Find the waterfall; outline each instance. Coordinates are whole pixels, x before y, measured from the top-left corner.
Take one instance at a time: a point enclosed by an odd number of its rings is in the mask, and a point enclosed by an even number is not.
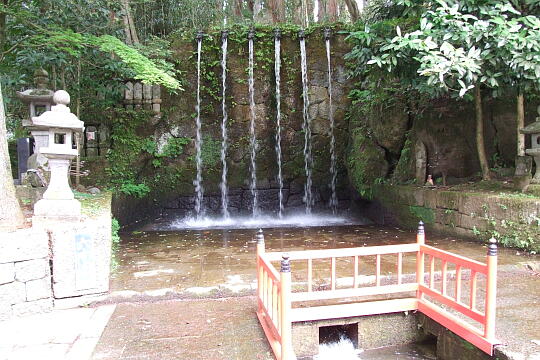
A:
[[[312,194],[312,170],[313,162],[312,155],[311,132],[311,120],[309,114],[309,108],[310,106],[308,92],[307,63],[305,44],[305,36],[303,30],[299,32],[301,56],[302,88],[303,86],[303,122],[302,127],[304,134],[304,157],[306,180],[305,186],[304,201],[306,205],[306,214],[310,214],[314,202]]]
[[[324,35],[326,44],[326,50],[328,70],[328,84],[329,106],[330,138],[331,136],[330,147],[331,162],[330,166],[331,184],[330,182],[331,192],[331,196],[329,204],[332,210],[333,215],[337,212],[338,201],[336,193],[336,188],[337,172],[336,167],[335,138],[334,129],[335,125],[334,118],[332,98],[332,88],[331,71],[330,36],[330,29],[325,29]]]
[[[283,189],[282,166],[281,137],[281,113],[280,74],[280,39],[281,35],[279,29],[276,29],[275,32],[275,79],[276,93],[275,91],[276,101],[276,132],[275,139],[276,143],[275,148],[277,157],[278,167],[279,202],[279,207],[278,214],[280,218],[282,218],[283,208]]]
[[[248,83],[249,89],[250,119],[250,161],[251,159],[250,168],[251,175],[250,184],[250,190],[252,197],[252,213],[254,217],[258,215],[258,203],[256,187],[257,187],[256,162],[256,152],[257,148],[255,126],[255,112],[254,89],[254,53],[253,46],[254,30],[252,29],[248,32],[249,48],[249,79]]]
[[[227,31],[222,31],[222,59],[221,63],[222,69],[222,112],[223,114],[221,127],[222,133],[221,159],[222,165],[222,177],[220,186],[221,192],[221,197],[222,213],[224,218],[229,218],[228,203],[227,171],[227,164],[226,160],[227,148],[227,122],[228,118],[226,106],[226,78],[227,72],[226,68],[227,62],[227,38],[228,34]]]
[[[196,148],[196,165],[197,171],[196,178],[194,182],[196,195],[195,202],[195,207],[196,217],[199,219],[204,212],[202,205],[204,190],[202,184],[202,156],[201,152],[202,142],[201,130],[200,107],[200,76],[201,54],[202,43],[203,35],[201,31],[197,35],[197,90],[196,95],[197,99],[196,108],[196,138],[195,142]]]

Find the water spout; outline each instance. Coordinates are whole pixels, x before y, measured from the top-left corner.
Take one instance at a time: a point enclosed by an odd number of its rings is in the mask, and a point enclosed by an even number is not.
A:
[[[283,203],[283,188],[282,165],[281,135],[281,112],[280,73],[280,67],[281,63],[280,58],[280,43],[281,33],[279,29],[274,29],[275,43],[275,81],[276,91],[275,89],[276,105],[276,133],[275,138],[276,144],[275,148],[276,152],[278,167],[279,202],[279,206],[278,215],[281,220],[284,208]]]
[[[300,30],[298,34],[300,39],[301,64],[303,95],[303,122],[302,127],[304,134],[304,159],[306,179],[304,190],[304,197],[303,199],[306,206],[306,214],[310,214],[314,202],[312,192],[312,166],[313,168],[311,133],[311,120],[309,114],[310,101],[309,103],[307,68],[307,60],[305,44],[305,34],[303,30]]]
[[[249,51],[249,76],[248,85],[249,89],[250,123],[250,170],[251,174],[250,185],[250,190],[252,198],[252,213],[254,217],[258,215],[258,204],[257,193],[256,156],[257,147],[255,125],[255,112],[254,89],[254,54],[253,41],[255,34],[254,29],[250,29],[248,33]]]
[[[196,195],[195,202],[195,209],[196,217],[199,218],[204,214],[203,201],[204,189],[202,185],[202,150],[201,152],[202,144],[201,128],[200,107],[200,77],[201,55],[203,33],[199,31],[196,36],[197,44],[197,89],[196,96],[197,100],[196,107],[196,137],[195,141],[196,151],[196,165],[197,171],[196,178],[194,182]]]
[[[221,159],[222,165],[222,177],[220,186],[221,192],[221,197],[222,213],[224,218],[227,219],[230,217],[228,209],[228,197],[227,174],[227,164],[226,159],[228,138],[227,137],[227,125],[228,117],[226,105],[226,82],[227,68],[226,70],[227,62],[227,49],[228,31],[224,30],[222,33],[222,59],[221,63],[222,71],[222,122],[221,126],[222,134]]]
[[[336,214],[338,205],[338,201],[336,191],[337,170],[336,167],[336,153],[335,148],[336,146],[334,129],[335,127],[334,115],[332,97],[331,61],[330,42],[331,32],[329,28],[325,28],[324,35],[326,47],[328,78],[329,114],[328,114],[330,125],[330,156],[331,160],[330,169],[331,180],[330,185],[331,191],[331,195],[329,204],[332,210],[333,214]]]

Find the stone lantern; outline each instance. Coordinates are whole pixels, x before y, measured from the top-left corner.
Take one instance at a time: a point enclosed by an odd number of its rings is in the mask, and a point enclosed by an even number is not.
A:
[[[48,146],[48,130],[36,125],[33,121],[33,118],[37,117],[47,111],[51,110],[51,106],[53,102],[53,91],[47,88],[49,80],[48,79],[48,73],[43,69],[39,69],[34,72],[34,80],[35,88],[26,90],[21,92],[17,92],[17,95],[23,103],[27,104],[29,111],[29,118],[22,120],[22,125],[30,131],[35,141],[34,153],[39,153],[41,147]]]
[[[531,135],[531,148],[525,150],[525,154],[532,156],[535,162],[536,166],[536,171],[533,178],[532,177],[531,183],[540,184],[540,105],[537,109],[539,117],[538,115],[535,122],[521,129],[520,132],[527,135],[527,134]]]
[[[50,183],[41,200],[36,203],[34,210],[34,217],[60,220],[73,219],[79,218],[81,213],[81,204],[75,199],[68,182],[69,176],[69,168],[71,160],[77,156],[77,150],[73,148],[73,141],[75,133],[81,133],[84,129],[84,123],[77,118],[69,109],[70,96],[65,90],[59,90],[54,93],[53,100],[57,105],[52,106],[50,110],[37,117],[32,118],[33,124],[48,131],[48,146],[40,148],[40,153],[47,158],[51,174]]]

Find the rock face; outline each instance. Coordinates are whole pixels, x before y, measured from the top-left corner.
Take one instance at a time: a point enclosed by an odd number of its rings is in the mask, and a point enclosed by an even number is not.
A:
[[[228,40],[227,77],[228,143],[227,162],[231,212],[248,211],[251,204],[249,192],[249,166],[250,160],[249,137],[248,57],[246,35],[231,33]],[[295,33],[283,34],[281,42],[281,124],[282,168],[285,206],[302,206],[303,186],[305,179],[303,150],[304,146],[304,134],[302,130],[302,110],[303,106],[299,43]],[[266,210],[276,209],[278,205],[278,168],[276,150],[276,109],[274,63],[274,42],[273,31],[259,33],[254,42],[255,58],[254,70],[256,131],[258,150],[256,159],[257,167],[257,186],[261,207]],[[204,196],[207,209],[214,212],[220,209],[220,184],[222,168],[219,154],[221,147],[221,41],[219,37],[205,38],[202,45],[201,78],[201,102],[203,177]],[[326,207],[329,199],[330,169],[330,137],[328,79],[325,46],[321,31],[308,36],[306,41],[313,154],[313,188],[317,206]],[[156,139],[162,138],[165,133],[172,133],[177,137],[195,138],[195,122],[191,115],[195,112],[197,78],[193,52],[197,50],[193,39],[177,39],[173,44],[173,50],[181,70],[186,74],[185,91],[178,95],[164,94],[162,108],[168,110],[167,114],[156,127],[154,134]],[[346,113],[349,104],[348,93],[352,85],[346,78],[345,63],[343,57],[349,50],[343,35],[335,33],[331,39],[332,59],[332,83],[338,177],[337,186],[342,199],[347,200],[348,179],[344,159],[348,141]],[[158,199],[164,208],[186,211],[193,209],[193,201],[195,169],[194,157],[195,149],[194,142],[185,146],[184,154],[168,165],[168,171],[182,173],[173,187],[166,190]]]

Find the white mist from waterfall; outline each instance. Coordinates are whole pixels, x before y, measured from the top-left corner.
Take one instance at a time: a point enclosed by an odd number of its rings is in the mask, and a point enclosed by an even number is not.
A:
[[[276,102],[276,132],[275,139],[276,143],[275,148],[277,157],[278,169],[279,200],[279,205],[278,214],[279,218],[282,218],[284,209],[283,202],[283,188],[282,165],[281,135],[281,104],[280,81],[281,83],[280,74],[280,67],[281,63],[280,58],[280,38],[278,34],[276,34],[275,39],[275,84],[276,88],[275,92]]]
[[[253,218],[259,214],[257,193],[256,156],[257,147],[255,125],[255,120],[254,79],[254,63],[253,34],[251,31],[249,34],[249,77],[248,81],[249,93],[250,119],[250,171],[251,175],[250,182],[250,190],[252,198],[252,212]]]
[[[332,98],[331,60],[330,47],[330,39],[328,35],[325,40],[326,44],[326,50],[328,70],[328,81],[329,109],[330,135],[331,140],[330,143],[330,154],[331,162],[330,167],[331,181],[330,185],[331,189],[331,195],[329,204],[334,215],[337,212],[338,202],[336,191],[337,170],[336,167],[336,157],[335,148],[336,146],[334,130],[335,125]]]
[[[222,177],[220,185],[221,193],[221,197],[222,213],[224,218],[227,219],[230,217],[228,209],[228,196],[227,173],[227,164],[226,159],[228,138],[227,137],[227,124],[228,118],[226,104],[226,82],[227,68],[226,70],[227,62],[227,35],[225,32],[222,36],[222,58],[221,62],[222,72],[222,112],[223,114],[221,127],[222,133],[221,159],[222,165]]]
[[[314,360],[356,360],[360,359],[359,354],[364,351],[360,349],[355,349],[355,347],[351,340],[343,336],[341,336],[339,341],[335,342],[320,344],[319,347],[319,354],[314,356]]]
[[[311,120],[309,114],[309,106],[310,108],[308,89],[307,66],[307,61],[305,43],[305,39],[302,35],[300,38],[301,62],[302,83],[303,91],[303,122],[302,127],[304,134],[304,157],[306,180],[304,188],[304,199],[306,214],[310,214],[314,202],[312,192],[312,170],[313,162],[312,155],[311,132]]]
[[[201,125],[200,110],[200,74],[201,58],[202,40],[202,36],[197,38],[197,90],[196,95],[197,99],[196,108],[196,138],[195,142],[196,150],[196,167],[197,171],[196,178],[194,182],[196,195],[195,200],[195,207],[196,217],[199,218],[204,214],[204,210],[202,206],[204,190],[202,184],[202,154],[201,150],[202,144]]]

